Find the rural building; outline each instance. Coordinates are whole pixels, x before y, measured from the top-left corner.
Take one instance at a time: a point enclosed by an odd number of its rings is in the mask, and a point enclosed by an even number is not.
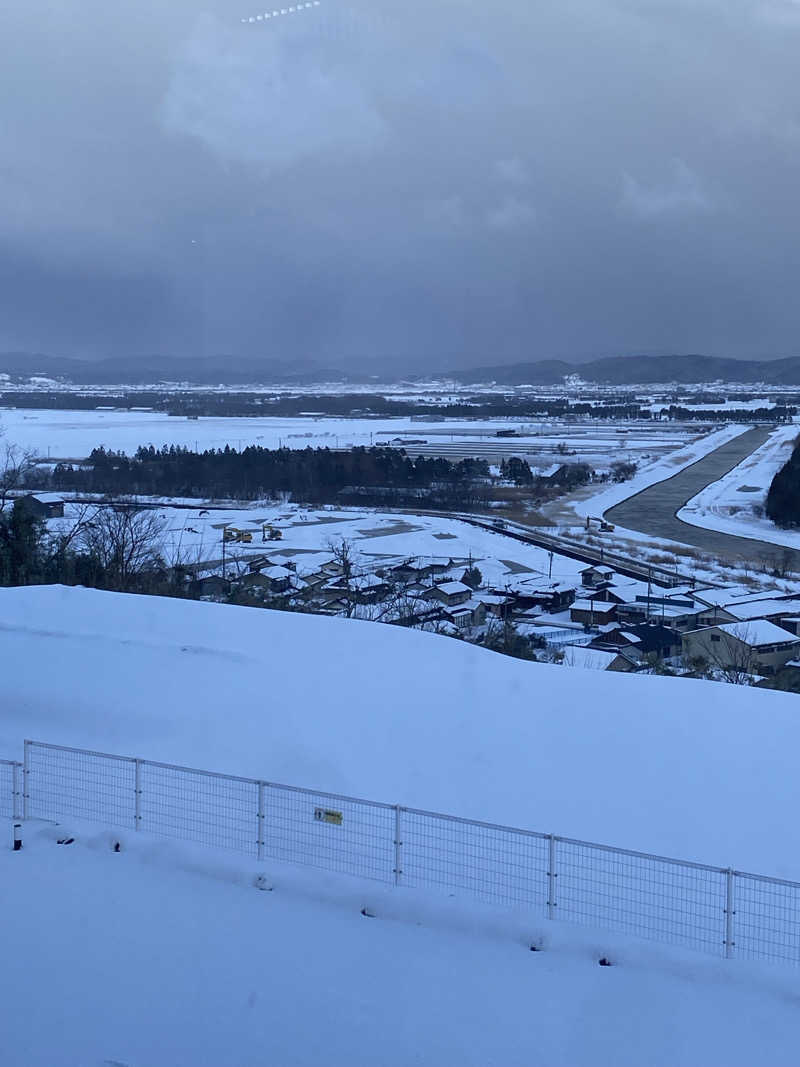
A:
[[[585,568],[580,572],[582,585],[589,587],[595,587],[602,583],[608,583],[612,581],[614,577],[614,570],[603,565],[592,565]]]
[[[425,595],[430,599],[434,599],[439,601],[447,607],[453,607],[466,602],[472,597],[473,591],[470,587],[460,582],[454,581],[441,584],[426,590]]]
[[[682,637],[683,654],[690,660],[700,660],[724,670],[736,669],[744,672],[765,675],[774,674],[800,654],[800,638],[790,634],[785,630],[766,620],[754,620],[744,623],[726,623],[684,633]]]
[[[240,579],[240,583],[243,587],[274,594],[285,592],[291,587],[292,573],[283,567],[277,566],[265,567],[262,571],[252,571]]]
[[[15,502],[15,506],[29,515],[38,519],[46,519],[63,517],[65,504],[64,500],[56,494],[50,493],[31,493],[19,498]]]
[[[587,669],[629,672],[637,669],[635,662],[619,652],[601,650],[584,646],[568,645],[563,648],[564,657],[563,663],[568,666]]]
[[[617,609],[617,604],[599,600],[577,599],[570,608],[570,617],[571,621],[591,626],[597,626],[612,621],[615,617]]]
[[[544,611],[555,613],[562,611],[571,606],[576,598],[576,591],[574,587],[557,583],[548,583],[538,584],[531,582],[524,582],[507,589],[493,588],[492,592],[498,594],[505,593],[514,598],[514,611],[526,611],[532,608],[539,608]]]
[[[461,603],[453,607],[442,607],[439,613],[442,618],[450,622],[459,629],[464,629],[484,624],[486,617],[486,608],[481,602],[474,600]]]
[[[231,590],[231,582],[218,575],[211,575],[194,580],[191,586],[191,591],[202,597],[207,596],[227,596]]]

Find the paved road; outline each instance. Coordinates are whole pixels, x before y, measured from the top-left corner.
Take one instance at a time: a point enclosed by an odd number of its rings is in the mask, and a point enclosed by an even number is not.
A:
[[[678,519],[676,513],[694,496],[709,484],[717,480],[741,462],[767,439],[771,428],[756,427],[735,438],[677,474],[642,491],[608,510],[605,516],[613,523],[648,535],[680,542],[717,556],[758,561],[767,558],[776,560],[787,559],[786,552],[791,555],[793,569],[800,569],[800,552],[755,539],[741,537],[690,525]]]

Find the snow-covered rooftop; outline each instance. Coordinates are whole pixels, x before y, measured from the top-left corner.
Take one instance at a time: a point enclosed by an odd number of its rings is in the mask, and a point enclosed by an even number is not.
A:
[[[441,583],[434,588],[448,596],[466,592],[471,595],[473,591],[470,587],[463,583],[456,581]]]
[[[736,604],[726,604],[723,610],[741,620],[747,620],[772,617],[780,615],[787,616],[794,612],[800,611],[800,601],[792,600],[762,600]]]
[[[800,638],[795,636],[773,623],[763,619],[757,619],[744,622],[727,623],[719,625],[717,629],[733,636],[752,647],[787,642],[800,644]]]
[[[35,492],[27,495],[43,504],[60,504],[64,503],[64,497],[56,493],[40,492]]]
[[[619,653],[584,647],[570,645],[564,647],[564,663],[569,666],[595,670],[606,670],[617,657]]]
[[[600,615],[609,613],[615,609],[617,605],[613,603],[599,600],[577,599],[570,605],[570,608],[585,611],[592,611]]]

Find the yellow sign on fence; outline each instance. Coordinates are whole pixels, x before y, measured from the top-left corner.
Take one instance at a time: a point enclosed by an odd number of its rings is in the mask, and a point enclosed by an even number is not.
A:
[[[314,813],[315,820],[335,825],[342,825],[343,819],[343,812],[316,807]]]

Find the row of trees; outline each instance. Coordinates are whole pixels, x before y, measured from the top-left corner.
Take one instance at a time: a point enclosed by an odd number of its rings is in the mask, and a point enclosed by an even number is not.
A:
[[[775,475],[769,488],[765,504],[766,513],[769,519],[780,526],[796,526],[800,524],[800,437],[798,437],[790,458]]]
[[[310,503],[330,501],[347,488],[428,488],[438,486],[462,486],[489,478],[488,463],[479,459],[466,459],[456,462],[434,457],[408,457],[401,449],[359,447],[340,452],[327,449],[271,450],[253,445],[240,451],[227,447],[198,453],[174,446],[140,448],[134,457],[100,448],[94,450],[85,465],[58,464],[52,472],[52,486],[61,490],[130,495],[192,496],[258,499],[290,492]]]

